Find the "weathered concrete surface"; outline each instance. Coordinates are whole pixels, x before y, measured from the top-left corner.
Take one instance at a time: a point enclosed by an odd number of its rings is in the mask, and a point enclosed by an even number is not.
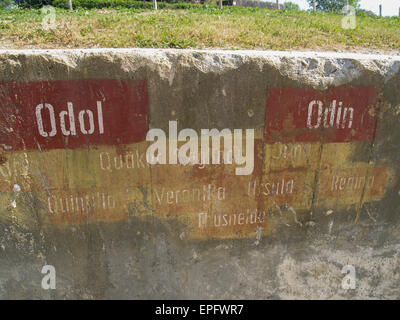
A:
[[[0,299],[99,299],[230,298],[257,299],[400,298],[400,184],[399,180],[400,142],[400,63],[399,57],[325,53],[301,53],[242,51],[126,50],[0,51],[0,128],[1,132],[0,201]],[[191,127],[200,135],[200,129],[255,129],[254,171],[249,175],[235,175],[236,165],[147,165],[145,155],[150,143],[144,140],[149,129],[160,128],[168,134],[169,121],[178,121],[178,130]],[[57,275],[56,290],[41,289],[43,265],[54,265]],[[356,289],[342,289],[342,268],[350,264],[356,269]]]

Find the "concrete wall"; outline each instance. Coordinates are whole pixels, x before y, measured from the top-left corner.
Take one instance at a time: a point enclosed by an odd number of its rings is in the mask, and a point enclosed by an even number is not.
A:
[[[400,193],[399,171],[400,151],[400,58],[391,56],[371,56],[350,54],[265,52],[249,51],[123,50],[92,50],[0,51],[0,189],[0,299],[71,299],[234,298],[255,299],[400,298],[400,224],[399,215]],[[241,167],[235,154],[233,164],[164,164],[148,165],[145,151],[155,143],[145,139],[150,129],[162,129],[174,144],[177,140],[168,129],[177,120],[177,130],[193,129],[191,141],[201,146],[201,129],[254,130],[254,149],[254,167],[248,175],[238,175],[236,169]],[[53,265],[56,270],[56,290],[44,290],[41,285],[43,265]],[[356,289],[342,289],[342,267],[352,265],[356,273]],[[180,149],[185,141],[177,141]]]

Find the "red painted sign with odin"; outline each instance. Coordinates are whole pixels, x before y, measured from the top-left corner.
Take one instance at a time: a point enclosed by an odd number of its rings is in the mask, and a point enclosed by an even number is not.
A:
[[[21,83],[15,82],[0,82],[0,145],[2,150],[46,150],[66,148],[73,149],[84,147],[90,145],[110,145],[127,144],[145,140],[148,129],[148,109],[149,99],[145,81],[101,80],[78,80],[48,81]]]
[[[380,88],[374,87],[341,86],[322,91],[300,88],[273,88],[269,90],[266,107],[266,117],[265,138],[267,144],[278,142],[288,143],[293,142],[338,142],[369,141],[374,140],[377,120],[377,106],[380,94]]]

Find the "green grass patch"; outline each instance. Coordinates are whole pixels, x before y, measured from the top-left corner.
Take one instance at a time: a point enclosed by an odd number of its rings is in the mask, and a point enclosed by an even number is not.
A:
[[[151,2],[120,0],[73,0],[76,9],[72,12],[62,8],[56,8],[55,28],[51,30],[44,30],[41,23],[45,16],[41,10],[34,9],[0,10],[0,46],[19,48],[29,47],[42,48],[107,47],[208,48],[295,50],[309,49],[328,50],[341,50],[362,48],[369,49],[394,50],[400,49],[400,20],[397,16],[392,18],[370,17],[366,15],[356,17],[357,28],[344,30],[341,23],[343,15],[328,13],[316,13],[292,11],[277,11],[256,8],[226,7],[221,11],[216,5],[195,5],[188,3],[159,3],[160,10],[153,11]],[[54,0],[54,4],[65,7],[66,0]]]

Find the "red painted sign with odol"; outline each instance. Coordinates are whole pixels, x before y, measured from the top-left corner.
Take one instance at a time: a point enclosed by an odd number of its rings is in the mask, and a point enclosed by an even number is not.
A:
[[[148,129],[148,108],[149,100],[146,81],[102,80],[93,79],[85,80],[45,81],[24,83],[20,82],[0,82],[0,103],[1,107],[0,120],[0,144],[3,150],[46,150],[67,148],[74,149],[92,145],[110,145],[127,144],[144,140]]]

